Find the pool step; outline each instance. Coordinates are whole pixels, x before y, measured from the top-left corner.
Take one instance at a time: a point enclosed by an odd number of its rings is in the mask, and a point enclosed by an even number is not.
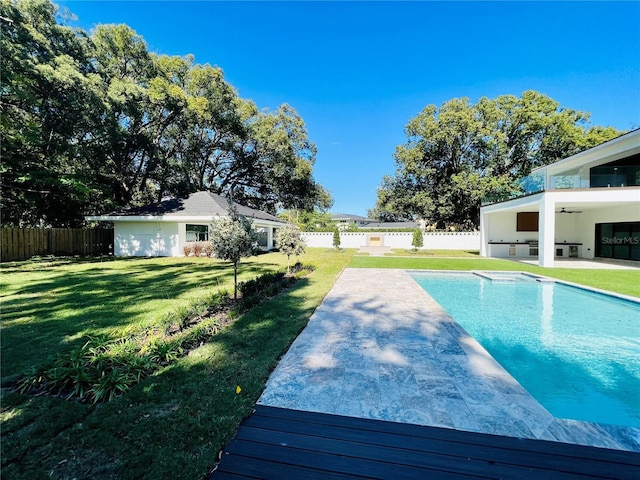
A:
[[[515,278],[504,275],[494,275],[490,273],[482,271],[472,271],[473,274],[478,276],[492,281],[493,282],[501,282],[506,283],[515,282]]]
[[[553,283],[556,281],[554,279],[524,272],[513,272],[511,277],[509,273],[498,273],[482,271],[471,271],[474,275],[490,280],[497,283],[511,283],[516,281],[515,275],[522,277],[523,276],[541,283]]]

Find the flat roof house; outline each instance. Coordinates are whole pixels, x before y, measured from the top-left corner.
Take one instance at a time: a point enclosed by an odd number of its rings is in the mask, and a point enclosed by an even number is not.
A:
[[[555,258],[575,257],[589,259],[600,258],[640,261],[640,128],[580,153],[533,171],[522,183],[525,191],[521,196],[482,206],[480,213],[481,255],[487,257],[518,258],[537,257],[539,266],[553,267]]]
[[[419,228],[421,227],[420,222],[411,221],[401,222],[379,222],[373,219],[351,214],[338,213],[331,215],[331,220],[337,223],[338,228],[348,228],[351,223],[359,228],[372,230],[379,229]]]
[[[352,224],[358,227],[362,227],[370,223],[376,221],[371,219],[357,215],[341,213],[331,214],[331,220],[337,223],[338,228],[348,228],[349,225]]]
[[[208,241],[210,226],[214,220],[228,216],[230,203],[225,197],[202,190],[185,198],[172,198],[156,203],[112,214],[86,217],[87,221],[110,221],[114,223],[114,255],[119,256],[184,256],[184,245],[190,242]],[[251,220],[254,228],[259,233],[259,247],[264,250],[271,250],[274,246],[275,230],[287,224],[274,215],[235,203],[238,213]]]

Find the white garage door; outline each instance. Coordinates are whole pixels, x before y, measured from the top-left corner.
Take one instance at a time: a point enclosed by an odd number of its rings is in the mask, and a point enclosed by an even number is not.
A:
[[[140,235],[141,249],[143,253],[140,255],[147,256],[171,256],[171,247],[172,243],[171,235],[163,235],[159,233],[155,235],[147,234]]]
[[[148,256],[152,257],[161,256],[172,256],[172,247],[177,241],[173,235],[151,234],[138,234],[132,235],[123,235],[116,239],[116,245],[119,247],[116,252],[116,255],[127,256]]]

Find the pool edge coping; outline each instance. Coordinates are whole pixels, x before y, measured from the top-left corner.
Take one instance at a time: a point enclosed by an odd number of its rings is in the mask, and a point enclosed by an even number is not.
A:
[[[564,284],[568,286],[608,296],[638,304],[640,305],[640,297],[636,297],[629,295],[619,293],[584,285],[577,283],[559,279],[552,277],[528,272],[505,270],[506,271],[488,270],[445,270],[423,269],[395,269],[398,270],[403,270],[410,274],[431,273],[462,274],[461,275],[473,274],[488,279],[492,277],[483,274],[514,274],[527,276],[550,283],[557,283]]]
[[[429,273],[439,273],[469,275],[476,275],[486,279],[491,279],[490,277],[479,275],[475,272],[482,272],[508,274],[520,274],[538,279],[544,279],[552,283],[556,283],[564,284],[570,287],[592,292],[619,299],[625,301],[629,301],[640,306],[640,298],[638,298],[574,283],[528,272],[514,271],[494,271],[448,270],[406,269],[405,272],[415,281],[412,274]],[[640,435],[640,427],[628,426],[595,422],[558,417],[550,413],[553,419],[546,431],[555,423],[557,425],[566,425],[593,426],[603,431],[605,436],[610,436],[620,443],[626,444],[625,433],[633,432]],[[450,314],[450,318],[479,344],[484,348],[477,339],[467,332],[461,324],[454,318]],[[566,443],[577,443],[567,438],[560,440],[550,440]],[[640,449],[626,449],[621,451],[640,452]],[[488,355],[495,361],[499,363],[488,350],[485,349]],[[527,391],[539,404],[540,402],[528,390]],[[608,448],[606,447],[596,446],[596,448]],[[519,382],[515,377],[509,373],[515,380]],[[539,439],[548,440],[540,437]],[[436,301],[437,304],[443,307]]]

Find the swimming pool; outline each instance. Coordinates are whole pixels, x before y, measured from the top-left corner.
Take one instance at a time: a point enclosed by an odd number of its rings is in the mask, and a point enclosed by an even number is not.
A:
[[[412,273],[413,278],[431,296],[555,417],[609,424],[640,427],[640,303],[621,299],[556,282],[540,282],[528,275],[492,273],[486,278],[470,273]]]

